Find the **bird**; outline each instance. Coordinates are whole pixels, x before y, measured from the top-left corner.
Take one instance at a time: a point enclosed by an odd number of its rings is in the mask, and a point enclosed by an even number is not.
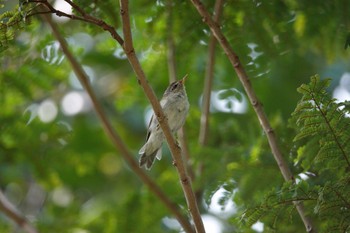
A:
[[[188,75],[185,75],[182,79],[171,83],[167,88],[162,97],[160,101],[161,106],[165,116],[168,122],[169,127],[172,133],[176,132],[184,125],[190,106],[185,88],[185,81]],[[148,170],[150,170],[156,157],[159,161],[162,156],[162,145],[165,137],[159,123],[157,118],[153,112],[147,131],[146,142],[141,148],[138,152],[140,156],[139,161],[139,166],[144,167]]]

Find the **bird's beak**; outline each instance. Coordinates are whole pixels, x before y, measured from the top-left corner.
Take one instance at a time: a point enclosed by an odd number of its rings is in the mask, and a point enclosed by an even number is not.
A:
[[[187,74],[180,80],[179,81],[180,83],[184,85],[186,80],[188,76],[188,74]]]

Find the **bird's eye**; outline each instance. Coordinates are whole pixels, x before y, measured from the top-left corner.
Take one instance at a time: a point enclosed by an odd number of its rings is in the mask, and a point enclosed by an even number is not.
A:
[[[171,87],[171,91],[173,91],[178,87],[178,83],[176,83]]]

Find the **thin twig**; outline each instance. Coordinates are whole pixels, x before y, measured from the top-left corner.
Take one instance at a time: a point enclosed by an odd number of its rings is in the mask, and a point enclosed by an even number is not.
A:
[[[167,59],[169,79],[169,83],[171,83],[177,80],[176,61],[175,49],[176,49],[174,40],[173,35],[173,7],[174,2],[171,0],[167,0],[166,5],[166,9],[167,15],[166,13],[167,20],[166,18],[167,24]],[[192,167],[190,163],[190,157],[188,145],[186,138],[186,131],[184,125],[177,133],[179,142],[181,147],[184,161],[185,162],[188,173],[192,182],[194,179],[194,173]],[[198,197],[197,200],[199,200]]]
[[[63,0],[66,2],[73,8],[83,16],[86,16],[86,13],[77,5],[71,1],[69,0]]]
[[[170,130],[167,120],[163,112],[159,102],[150,86],[148,85],[146,77],[144,73],[130,41],[128,41],[127,36],[131,36],[131,31],[128,12],[128,0],[120,0],[121,12],[122,20],[125,43],[124,48],[128,48],[126,52],[128,59],[136,74],[139,82],[141,85],[153,108],[155,115],[156,115],[164,134],[174,160],[174,164],[177,170],[180,180],[181,185],[185,196],[188,208],[193,220],[195,227],[197,233],[204,233],[205,231],[204,227],[197,204],[195,196],[192,189],[191,181],[188,175],[182,159],[181,153],[181,149],[176,143],[173,135]]]
[[[74,15],[72,14],[68,14],[59,10],[55,9],[47,0],[29,0],[28,3],[40,3],[39,6],[43,6],[47,8],[51,13],[56,15],[59,17],[65,17],[69,18],[73,20],[77,20],[82,21],[96,25],[100,27],[104,30],[109,32],[114,39],[121,45],[125,42],[123,40],[117,32],[114,27],[108,24],[104,21],[87,14],[80,8],[75,4],[68,0],[65,1],[70,2],[74,9],[75,9],[79,12],[83,12],[81,16]],[[32,14],[27,15],[27,18],[28,17],[39,14],[46,14],[49,12],[47,11],[39,11]]]
[[[211,94],[212,88],[212,84],[214,77],[215,52],[217,42],[215,37],[211,31],[208,48],[208,53],[204,84],[203,93],[202,104],[202,108],[200,122],[199,138],[198,141],[201,146],[206,146],[208,141],[209,124],[210,110]],[[213,16],[213,20],[218,23],[221,16],[224,0],[216,0],[214,8]],[[199,161],[196,171],[195,176],[201,178],[204,170],[204,163],[201,161]],[[199,199],[203,194],[203,188],[196,189],[196,195]]]
[[[187,141],[186,132],[185,126],[182,126],[177,133],[179,142],[182,150],[183,158],[183,159],[185,163],[188,174],[192,182],[194,181],[194,172],[192,168],[192,164],[191,160],[190,153]],[[197,201],[201,200],[197,198],[197,194],[196,197]]]
[[[97,115],[101,121],[104,129],[106,133],[116,148],[120,151],[122,156],[126,161],[135,173],[161,201],[168,209],[172,213],[173,213],[179,222],[186,232],[194,233],[191,224],[187,220],[181,213],[177,205],[170,201],[168,198],[156,184],[153,180],[151,180],[147,174],[140,168],[138,164],[134,159],[132,154],[130,153],[120,137],[117,133],[113,128],[105,113],[92,88],[89,81],[88,77],[82,67],[78,62],[70,51],[67,44],[66,40],[62,36],[57,27],[57,25],[52,22],[51,18],[47,15],[43,15],[43,17],[50,26],[52,30],[54,35],[60,44],[62,50],[65,55],[70,63],[75,73],[85,90],[88,94],[92,102]]]
[[[267,137],[273,155],[278,165],[283,176],[286,181],[294,180],[293,176],[286,162],[283,157],[279,148],[275,134],[267,118],[262,106],[257,97],[250,82],[249,78],[238,57],[231,47],[226,38],[221,31],[221,30],[217,23],[213,20],[208,12],[203,5],[200,0],[191,0],[200,15],[202,16],[203,20],[209,27],[219,43],[226,54],[234,69],[246,92],[251,103],[256,113],[262,127]],[[295,202],[296,207],[301,218],[308,233],[309,232],[315,233],[316,229],[313,225],[310,218],[306,216],[303,204],[300,202]]]
[[[213,33],[211,32],[209,45],[208,48],[208,54],[204,86],[202,102],[202,111],[200,121],[199,144],[203,146],[207,144],[208,132],[209,128],[210,104],[211,99],[212,81],[214,77],[215,52],[215,50],[217,41]],[[224,0],[216,0],[214,9],[213,20],[218,23],[221,15],[223,6]]]
[[[7,217],[11,219],[26,232],[29,233],[38,233],[37,229],[32,226],[27,220],[26,218],[22,216],[19,212],[6,197],[0,189],[0,209]]]
[[[167,59],[169,75],[169,79],[170,83],[176,81],[177,73],[176,71],[175,46],[173,35],[173,28],[174,30],[173,23],[173,6],[174,2],[171,0],[167,0],[166,3],[166,15],[167,35]]]

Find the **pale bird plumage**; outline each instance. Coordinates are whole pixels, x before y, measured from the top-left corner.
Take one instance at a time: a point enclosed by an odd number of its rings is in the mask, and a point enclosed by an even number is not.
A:
[[[187,114],[189,110],[189,104],[184,84],[187,77],[187,74],[183,79],[174,82],[169,85],[164,94],[160,102],[160,104],[166,117],[168,121],[169,127],[174,134],[177,131],[184,125]],[[139,163],[140,167],[145,166],[146,169],[150,170],[156,157],[159,161],[162,156],[162,145],[165,138],[156,116],[153,114],[150,121],[146,138],[146,142],[139,151],[140,156]]]

